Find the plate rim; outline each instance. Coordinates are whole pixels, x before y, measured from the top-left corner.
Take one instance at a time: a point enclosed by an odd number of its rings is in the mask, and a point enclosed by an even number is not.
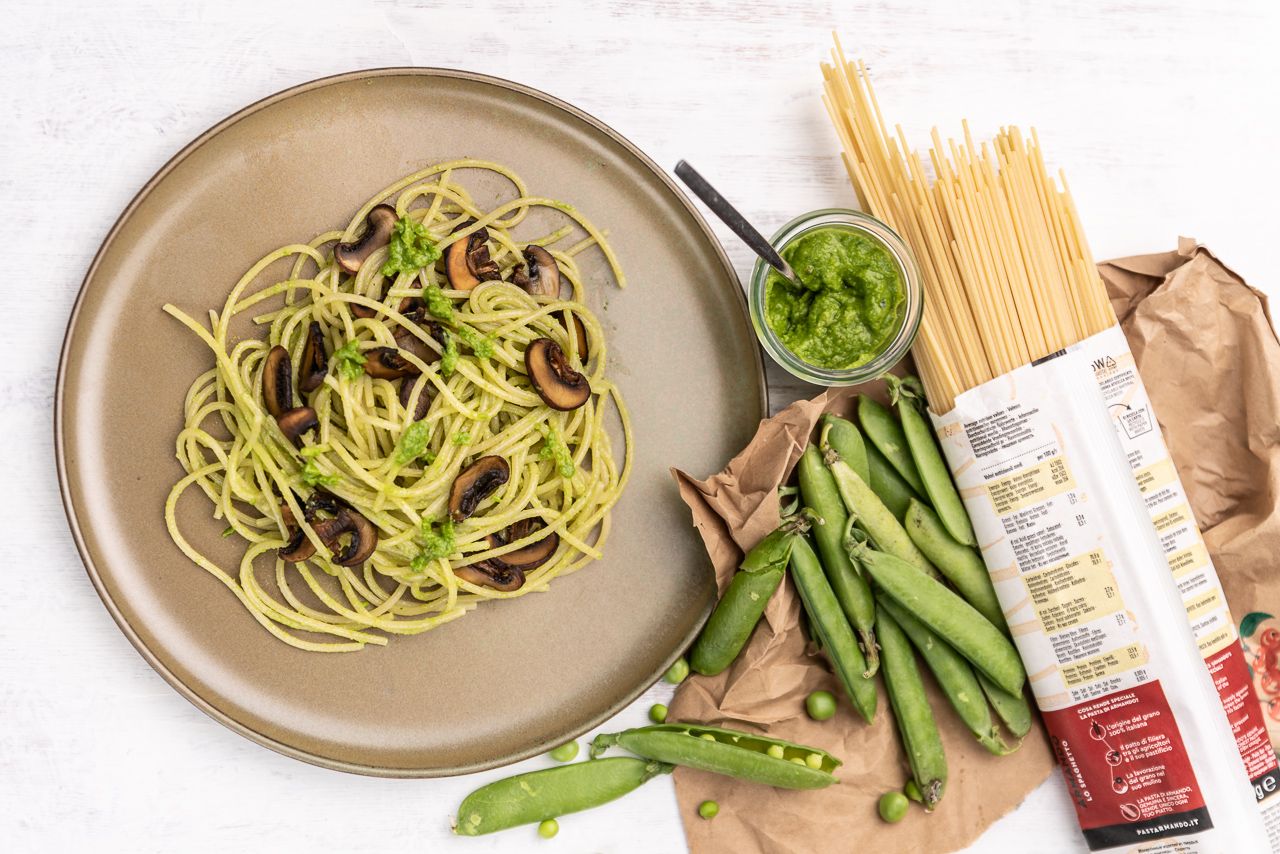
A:
[[[620,133],[588,113],[556,97],[520,83],[481,73],[436,67],[390,66],[344,72],[318,78],[284,89],[253,102],[212,125],[180,149],[148,179],[119,214],[96,251],[77,290],[60,347],[53,411],[54,450],[60,496],[75,547],[92,585],[117,626],[150,667],[181,696],[211,718],[240,735],[279,754],[323,768],[367,776],[394,778],[434,778],[460,776],[513,764],[544,752],[538,747],[489,760],[448,767],[395,768],[341,760],[304,750],[264,734],[217,708],[186,683],[151,651],[114,602],[88,549],[73,502],[67,458],[65,419],[65,394],[69,356],[86,297],[104,258],[112,249],[126,223],[155,190],[185,160],[228,128],[275,104],[327,86],[379,77],[443,77],[481,83],[533,98],[586,123],[622,147],[662,181],[687,210],[710,243],[720,263],[731,279],[744,319],[750,327],[748,305],[737,272],[705,219],[666,171]],[[616,715],[657,682],[696,637],[712,610],[710,604],[657,670],[611,706],[565,735],[565,740],[575,739]],[[768,384],[758,343],[752,350],[761,413],[768,415]]]

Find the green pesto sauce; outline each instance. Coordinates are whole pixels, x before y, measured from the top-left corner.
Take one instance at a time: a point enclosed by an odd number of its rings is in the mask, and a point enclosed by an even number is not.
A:
[[[766,285],[764,318],[784,346],[804,362],[827,369],[849,369],[869,361],[893,336],[902,322],[900,307],[905,300],[903,285],[894,260],[884,247],[859,233],[836,228],[820,228],[783,247],[780,254],[790,264],[803,288],[798,288],[772,270]]]

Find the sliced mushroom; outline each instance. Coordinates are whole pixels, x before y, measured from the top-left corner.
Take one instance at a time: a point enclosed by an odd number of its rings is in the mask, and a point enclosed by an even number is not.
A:
[[[300,369],[302,376],[299,386],[300,391],[304,393],[310,393],[321,385],[328,370],[329,357],[326,349],[324,337],[319,322],[313,321],[309,326],[306,344],[303,351]]]
[[[451,487],[449,498],[449,509],[451,517],[455,522],[462,522],[474,513],[479,503],[508,481],[510,474],[508,463],[500,456],[485,456],[476,461],[458,475]]]
[[[352,314],[358,318],[367,319],[373,318],[379,313],[374,309],[354,302],[349,304]]]
[[[517,286],[528,291],[531,283],[528,275],[525,269],[525,264],[521,263],[515,265],[512,271],[512,275],[511,282]]]
[[[364,354],[367,358],[363,366],[364,371],[372,377],[389,380],[411,375],[416,375],[421,373],[417,366],[405,359],[397,348],[382,347],[368,351]]]
[[[523,252],[528,265],[527,285],[522,285],[527,292],[535,296],[558,297],[560,290],[560,273],[555,260],[547,250],[535,244],[529,244]]]
[[[334,258],[340,268],[346,272],[353,274],[359,271],[364,261],[375,251],[389,244],[394,226],[399,218],[395,208],[385,204],[380,204],[371,209],[366,216],[365,231],[359,239],[348,243],[338,243],[334,250]]]
[[[412,380],[407,377],[403,380],[399,394],[400,403],[405,409],[409,407],[414,389],[418,386],[423,386],[418,398],[417,404],[414,410],[413,421],[420,421],[427,415],[432,401],[431,386],[425,377],[419,377]]]
[[[585,327],[580,318],[576,313],[572,314],[574,330],[576,336],[577,354],[580,361],[585,366],[589,360],[589,353],[587,345],[587,339]]]
[[[354,566],[363,563],[373,553],[378,541],[378,534],[376,528],[360,514],[344,508],[333,518],[317,522],[312,526],[317,535],[333,553],[333,563],[343,566]],[[349,533],[350,538],[345,548],[341,547],[341,537]]]
[[[523,571],[518,568],[495,565],[492,561],[482,561],[477,563],[452,569],[456,577],[478,586],[487,586],[500,592],[513,592],[523,586],[525,579]]]
[[[292,379],[292,368],[287,350],[282,346],[277,345],[270,350],[265,360],[263,371],[263,393],[266,406],[272,416],[278,418],[292,407],[293,402]]]
[[[306,536],[304,530],[300,527],[296,527],[287,545],[277,550],[277,555],[286,562],[297,562],[311,558],[316,552],[315,546]]]
[[[445,272],[450,283],[455,290],[471,290],[483,282],[500,279],[500,274],[495,263],[491,259],[487,245],[488,233],[485,228],[480,228],[465,240],[457,240],[444,249]],[[455,233],[474,224],[474,221],[469,221],[453,229]]]
[[[495,557],[488,558],[488,562],[502,567],[515,568],[528,572],[540,566],[552,557],[558,548],[559,542],[558,534],[551,532],[545,537],[514,551]],[[531,525],[522,525],[532,520],[522,520],[504,531],[499,535],[489,535],[488,542],[490,548],[497,548],[528,536],[534,530]]]
[[[525,364],[527,373],[539,397],[551,408],[562,411],[572,410],[585,404],[592,392],[587,377],[573,369],[559,345],[551,338],[539,338],[530,343],[525,351]]]
[[[440,359],[442,355],[431,348],[410,330],[402,326],[396,328],[393,334],[398,349],[411,353],[425,363],[430,364]],[[432,337],[435,337],[440,324],[430,323],[427,328]]]
[[[278,426],[284,435],[296,446],[300,446],[301,436],[311,430],[316,429],[319,425],[318,415],[315,410],[310,407],[296,407],[285,412],[277,417]]]

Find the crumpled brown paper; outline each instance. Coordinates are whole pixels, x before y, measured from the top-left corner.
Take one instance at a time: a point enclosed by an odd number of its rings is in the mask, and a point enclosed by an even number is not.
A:
[[[1054,770],[1054,761],[1039,721],[1015,755],[994,758],[971,737],[927,672],[923,673],[948,757],[949,779],[942,805],[927,817],[914,806],[908,820],[893,826],[880,821],[875,809],[881,793],[901,788],[910,774],[882,689],[875,724],[869,727],[855,713],[826,661],[800,632],[798,598],[788,578],[769,604],[745,651],[729,669],[713,679],[694,675],[682,685],[670,707],[668,719],[724,725],[820,747],[843,759],[838,785],[819,791],[786,791],[680,767],[675,772],[677,795],[692,854],[778,854],[889,850],[941,854],[967,847],[997,819],[1013,809]],[[1191,240],[1181,238],[1177,252],[1116,260],[1099,265],[1179,471],[1236,617],[1280,602],[1280,575],[1271,571],[1271,556],[1280,550],[1280,354],[1265,298]],[[744,553],[778,524],[776,488],[786,481],[824,411],[850,417],[859,390],[885,402],[882,382],[803,400],[761,423],[754,440],[720,473],[700,482],[681,472],[673,472],[714,563],[723,593]],[[804,714],[804,697],[821,688],[839,697],[837,716],[819,724]],[[714,821],[701,820],[696,808],[709,798],[721,807]]]
[[[1280,549],[1280,350],[1265,295],[1255,290],[1205,248],[1182,237],[1175,252],[1114,260],[1099,266],[1149,395],[1237,624],[1253,613],[1280,614],[1280,574],[1274,570]],[[1280,747],[1280,701],[1262,687],[1265,680],[1254,678],[1268,719],[1273,747]],[[1257,678],[1265,663],[1257,659],[1251,661]]]

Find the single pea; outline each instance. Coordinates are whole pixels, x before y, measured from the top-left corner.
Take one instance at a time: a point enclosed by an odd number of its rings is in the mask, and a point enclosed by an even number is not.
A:
[[[784,748],[780,745],[775,745],[768,746],[766,753],[771,757],[779,759],[784,758]]]
[[[718,813],[718,804],[713,801],[709,800],[703,802],[699,807],[698,811],[700,816],[704,819],[713,819]]]
[[[579,752],[579,744],[575,741],[571,741],[551,750],[549,754],[552,759],[561,762],[570,762],[576,758]]]
[[[538,827],[538,832],[541,837],[545,839],[550,839],[557,835],[558,831],[558,822],[554,819],[548,819],[541,822]]]
[[[836,701],[833,695],[827,691],[819,690],[811,693],[806,699],[806,708],[809,716],[815,720],[822,721],[829,720],[836,712]]]
[[[671,684],[679,684],[688,676],[690,668],[686,659],[682,657],[677,660],[665,674],[663,678],[667,682]]]
[[[914,779],[907,781],[904,787],[904,793],[909,799],[923,804],[923,796],[917,784]]]
[[[716,740],[714,735],[710,733],[704,733],[699,737],[704,740],[714,741]]]
[[[909,806],[909,800],[902,792],[893,791],[884,794],[879,801],[879,813],[886,822],[894,823],[903,819],[907,813]]]
[[[805,759],[798,757],[792,757],[790,760],[792,763],[807,767],[807,763]]]
[[[649,711],[649,719],[655,723],[660,724],[665,723],[668,712],[668,706],[661,704],[655,704]]]
[[[805,763],[807,766],[816,770],[821,769],[823,762],[823,758],[820,754],[814,753],[810,753],[805,759]]]

